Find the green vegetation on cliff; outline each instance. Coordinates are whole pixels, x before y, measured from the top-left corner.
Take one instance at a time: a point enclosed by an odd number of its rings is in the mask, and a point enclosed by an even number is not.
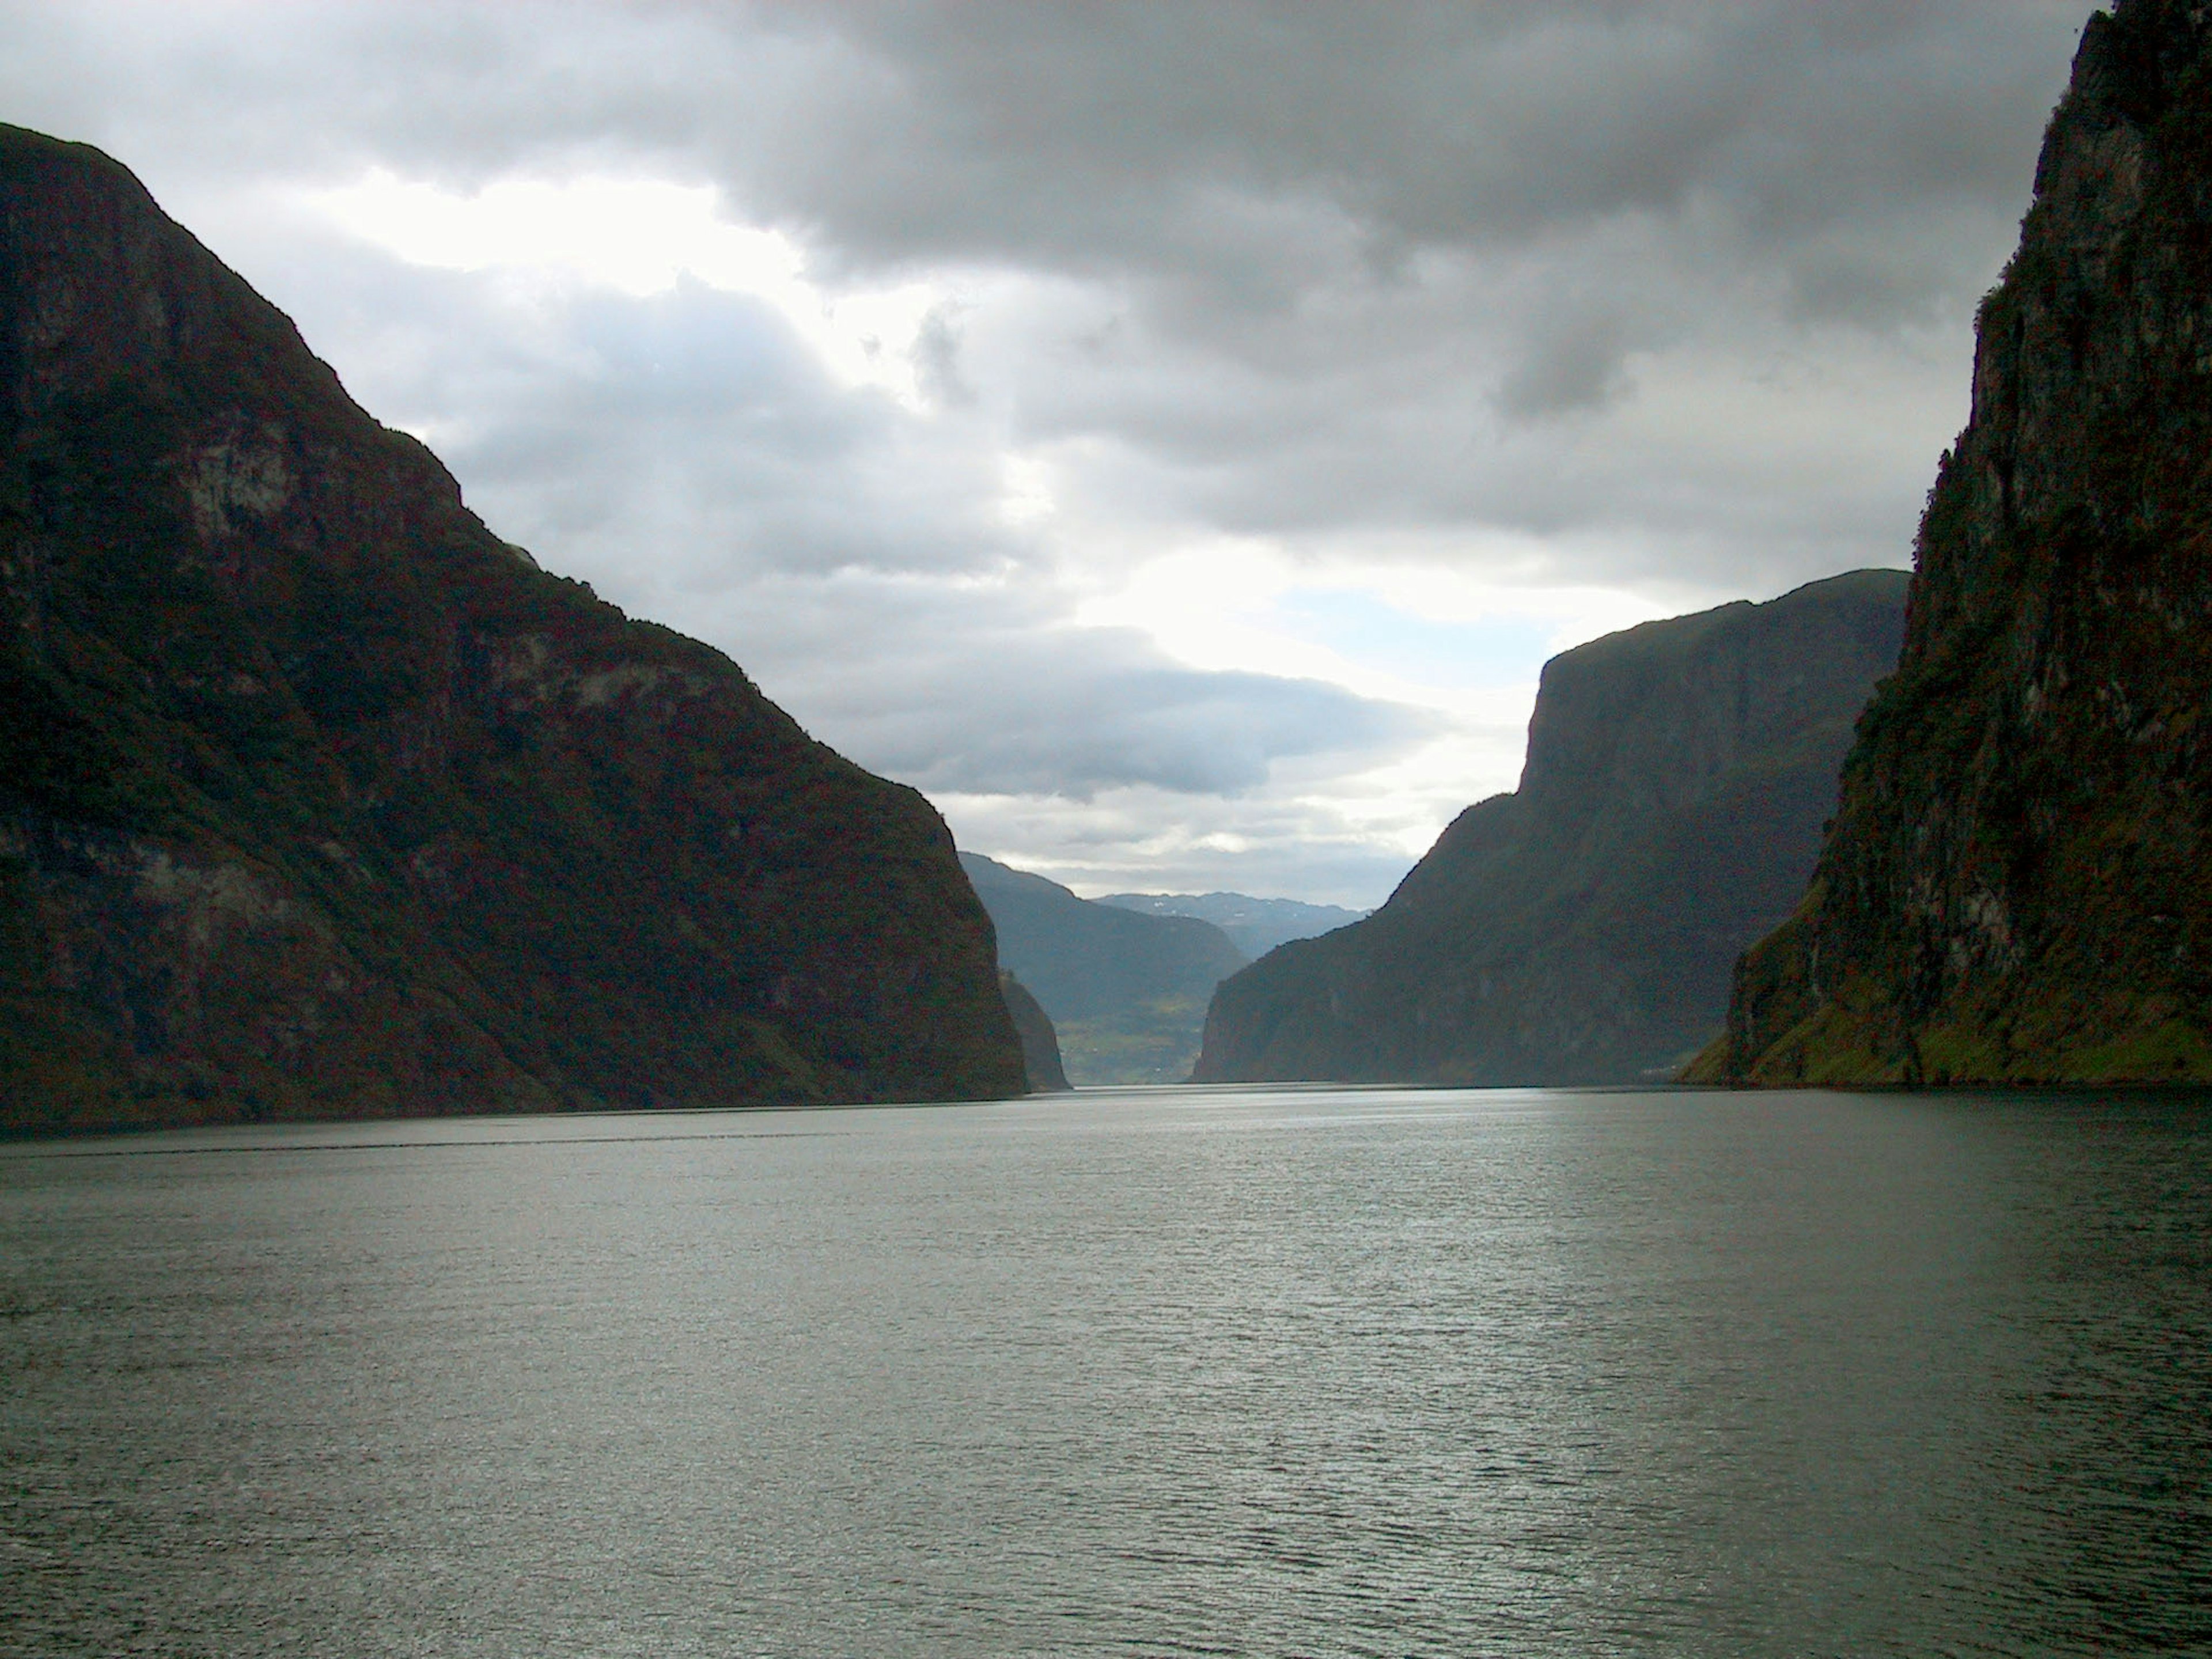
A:
[[[1739,972],[1725,1035],[1692,1068],[1694,1079],[1741,1082],[2149,1081],[2212,1079],[2212,33],[2201,6],[2126,0],[2086,27],[2070,86],[2049,125],[2018,252],[1978,317],[1972,417],[1939,469],[1919,534],[1910,623],[1899,672],[1869,708],[1844,772],[1841,801],[1811,890],[1788,923],[1748,953]]]
[[[1022,1089],[1022,1060],[994,975],[989,929],[933,810],[809,739],[724,657],[538,570],[464,509],[455,482],[421,445],[363,415],[279,313],[161,213],[128,173],[94,150],[0,127],[0,1127],[16,1130],[264,1117],[615,1105],[1003,1096]]]
[[[1218,987],[1208,1015],[1197,1077],[1203,1081],[1319,1079],[1508,1085],[1632,1081],[1670,1070],[1721,1025],[1732,967],[1743,947],[1788,913],[1812,866],[1854,718],[1896,656],[1907,577],[1900,571],[1862,571],[1813,584],[1765,605],[1739,604],[1626,630],[1560,655],[1544,669],[1521,787],[1464,811],[1379,912],[1358,924],[1283,945]]]

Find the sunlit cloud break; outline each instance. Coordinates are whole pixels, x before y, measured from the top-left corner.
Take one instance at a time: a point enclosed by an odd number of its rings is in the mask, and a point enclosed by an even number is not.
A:
[[[921,405],[915,360],[916,342],[933,308],[945,302],[947,292],[927,283],[834,293],[809,281],[804,249],[781,230],[730,222],[720,211],[714,187],[651,179],[502,179],[466,196],[377,167],[350,185],[301,192],[302,202],[347,233],[414,264],[450,270],[534,272],[598,284],[637,298],[667,292],[686,279],[720,291],[750,295],[771,306],[841,384],[886,390],[911,409]]]

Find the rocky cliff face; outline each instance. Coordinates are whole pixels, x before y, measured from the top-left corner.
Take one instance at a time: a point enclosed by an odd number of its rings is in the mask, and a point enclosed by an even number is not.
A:
[[[1219,986],[1208,1014],[1197,1077],[1204,1080],[1318,1079],[1526,1084],[1630,1080],[1670,1070],[1721,1026],[1732,966],[1743,948],[1790,910],[1812,866],[1854,718],[1898,651],[1906,579],[1903,572],[1863,571],[1809,586],[1765,605],[1740,604],[1630,629],[1561,655],[1544,669],[1521,788],[1463,811],[1379,913],[1353,926],[1283,946]]]
[[[1067,1091],[1072,1088],[1064,1069],[1055,1030],[1043,1008],[1011,970],[1002,969],[999,974],[1001,993],[1021,1044],[1029,1091],[1034,1094]]]
[[[715,651],[618,612],[489,534],[426,449],[364,416],[282,316],[162,215],[128,173],[91,149],[0,128],[0,1127],[597,1105],[1006,1096],[1023,1088],[1022,1058],[996,984],[990,932],[939,818],[916,793],[872,777],[807,738]]]
[[[1909,629],[1899,672],[1870,709],[1845,769],[1840,806],[1810,892],[1792,921],[1746,957],[1723,1041],[1700,1059],[1695,1077],[1738,1081],[2157,1080],[2212,1075],[2212,61],[2207,7],[2135,0],[2091,20],[2045,143],[2018,252],[1980,313],[1970,423],[1941,465],[1920,532]]]

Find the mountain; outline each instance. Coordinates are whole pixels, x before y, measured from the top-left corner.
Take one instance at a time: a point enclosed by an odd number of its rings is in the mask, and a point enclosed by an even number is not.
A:
[[[1068,1077],[1078,1085],[1182,1081],[1190,1073],[1209,997],[1217,983],[1246,960],[1218,927],[1197,919],[1145,915],[1083,899],[1062,885],[974,854],[958,855],[995,927],[1000,961],[1032,992],[1056,1029]]]
[[[874,778],[808,738],[722,656],[541,571],[465,510],[456,482],[421,444],[368,418],[281,315],[161,212],[126,170],[92,149],[0,128],[0,1127],[16,1131],[263,1118],[628,1105],[999,1097],[1023,1089],[1021,1052],[995,981],[989,930],[938,816],[916,793]]]
[[[1669,1070],[1720,1028],[1737,955],[1790,908],[1810,872],[1854,720],[1898,651],[1906,574],[1869,569],[1811,584],[1766,604],[1738,603],[1617,633],[1558,656],[1543,669],[1520,789],[1466,809],[1373,917],[1318,938],[1288,943],[1220,985],[1207,1015],[1197,1079],[1403,1081],[1510,1085],[1633,1080]]]
[[[1072,1087],[1066,1075],[1055,1030],[1042,1006],[1011,970],[1000,969],[999,977],[1002,994],[1020,1042],[1029,1092],[1038,1093],[1066,1091]]]
[[[1283,943],[1322,933],[1361,920],[1368,912],[1285,898],[1260,898],[1234,892],[1212,892],[1201,895],[1125,893],[1103,896],[1096,902],[1146,914],[1198,918],[1218,926],[1245,957],[1256,959]]]
[[[2126,0],[2086,26],[2068,88],[2046,131],[2018,251],[1979,313],[1970,422],[1940,465],[1919,532],[1911,620],[1898,673],[1870,707],[1844,771],[1840,804],[1803,905],[1745,959],[1722,1040],[1698,1060],[1694,1077],[1746,1084],[2212,1079],[2212,26],[2203,6]]]

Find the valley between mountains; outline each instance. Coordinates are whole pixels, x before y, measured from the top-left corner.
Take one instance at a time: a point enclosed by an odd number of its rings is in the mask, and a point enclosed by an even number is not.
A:
[[[294,327],[102,153],[18,128],[0,129],[0,1128],[20,1133],[246,1120],[673,1106],[987,1099],[1080,1085],[1294,1080],[1495,1085],[1692,1081],[1734,1085],[2193,1083],[2212,1073],[2212,27],[2200,7],[2129,0],[2092,20],[2045,142],[2017,252],[1980,309],[1970,421],[1934,476],[1910,571],[1872,568],[1613,634],[1556,656],[1543,670],[1518,788],[1466,807],[1375,914],[1237,893],[1118,893],[1095,899],[955,845],[931,802],[817,743],[714,648],[625,614],[498,536],[430,451],[359,408]]]

